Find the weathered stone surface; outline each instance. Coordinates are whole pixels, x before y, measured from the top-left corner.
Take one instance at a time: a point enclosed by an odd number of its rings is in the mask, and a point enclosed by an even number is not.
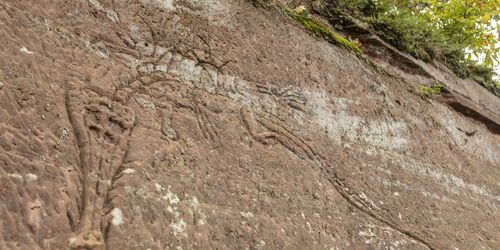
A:
[[[419,77],[410,72],[399,72],[397,76],[389,76],[347,51],[314,37],[273,9],[258,9],[245,0],[51,1],[0,1],[0,230],[0,249],[194,249],[220,248],[277,249],[354,249],[373,248],[450,249],[499,248],[499,197],[500,135],[472,116],[467,116],[441,101],[422,97],[416,90]],[[470,102],[474,103],[484,95],[489,107],[499,107],[499,101],[470,85],[474,90]],[[490,109],[485,116],[498,116],[498,110]],[[383,58],[379,58],[379,66],[388,68]],[[471,109],[481,112],[481,105],[476,105]],[[438,72],[443,80],[449,72]]]

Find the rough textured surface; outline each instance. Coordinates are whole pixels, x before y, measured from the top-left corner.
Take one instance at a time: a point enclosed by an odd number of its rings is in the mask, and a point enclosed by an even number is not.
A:
[[[453,249],[500,248],[499,197],[500,136],[472,117],[460,113],[445,103],[423,97],[417,90],[414,72],[399,72],[406,77],[389,76],[349,52],[312,36],[287,17],[272,9],[257,9],[250,2],[241,0],[156,0],[126,1],[101,0],[49,1],[9,0],[0,2],[0,138],[0,249],[161,249],[176,248],[321,249],[372,248]],[[473,100],[487,100],[489,107],[499,107],[499,101],[472,84]],[[449,73],[441,72],[443,80]]]

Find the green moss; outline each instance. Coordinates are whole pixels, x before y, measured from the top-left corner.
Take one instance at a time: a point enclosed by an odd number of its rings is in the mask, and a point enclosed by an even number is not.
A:
[[[419,88],[420,92],[425,95],[430,96],[435,94],[439,94],[442,92],[443,88],[443,86],[441,85],[436,85],[430,86],[420,85]]]
[[[362,55],[362,51],[358,45],[352,42],[338,34],[333,31],[320,21],[314,18],[307,17],[306,15],[297,14],[292,11],[288,9],[285,9],[285,13],[300,23],[309,31],[318,36],[322,37],[331,43],[335,44],[348,49],[357,55]]]

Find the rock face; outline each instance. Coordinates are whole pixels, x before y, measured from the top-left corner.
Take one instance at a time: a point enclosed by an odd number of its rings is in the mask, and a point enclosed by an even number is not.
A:
[[[500,194],[500,137],[493,118],[486,124],[444,102],[420,95],[417,86],[418,76],[408,72],[389,74],[349,52],[313,36],[275,9],[260,9],[243,0],[154,0],[126,1],[97,0],[53,1],[0,1],[0,231],[0,249],[283,249],[400,249],[459,249],[499,248]],[[481,101],[487,100],[490,116],[498,116],[500,101],[471,83],[474,96],[467,99],[481,112]],[[452,73],[438,72],[443,82]],[[381,57],[377,64],[386,67]]]

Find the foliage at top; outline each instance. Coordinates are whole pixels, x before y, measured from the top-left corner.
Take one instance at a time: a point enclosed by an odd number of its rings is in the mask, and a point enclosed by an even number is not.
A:
[[[500,2],[496,0],[327,0],[329,6],[335,10],[347,11],[354,16],[369,23],[383,39],[402,50],[406,51],[420,59],[427,60],[435,58],[444,62],[460,76],[465,77],[472,73],[471,67],[491,68],[500,61]],[[483,58],[482,62],[472,61],[472,55]],[[497,27],[492,27],[495,22]]]

